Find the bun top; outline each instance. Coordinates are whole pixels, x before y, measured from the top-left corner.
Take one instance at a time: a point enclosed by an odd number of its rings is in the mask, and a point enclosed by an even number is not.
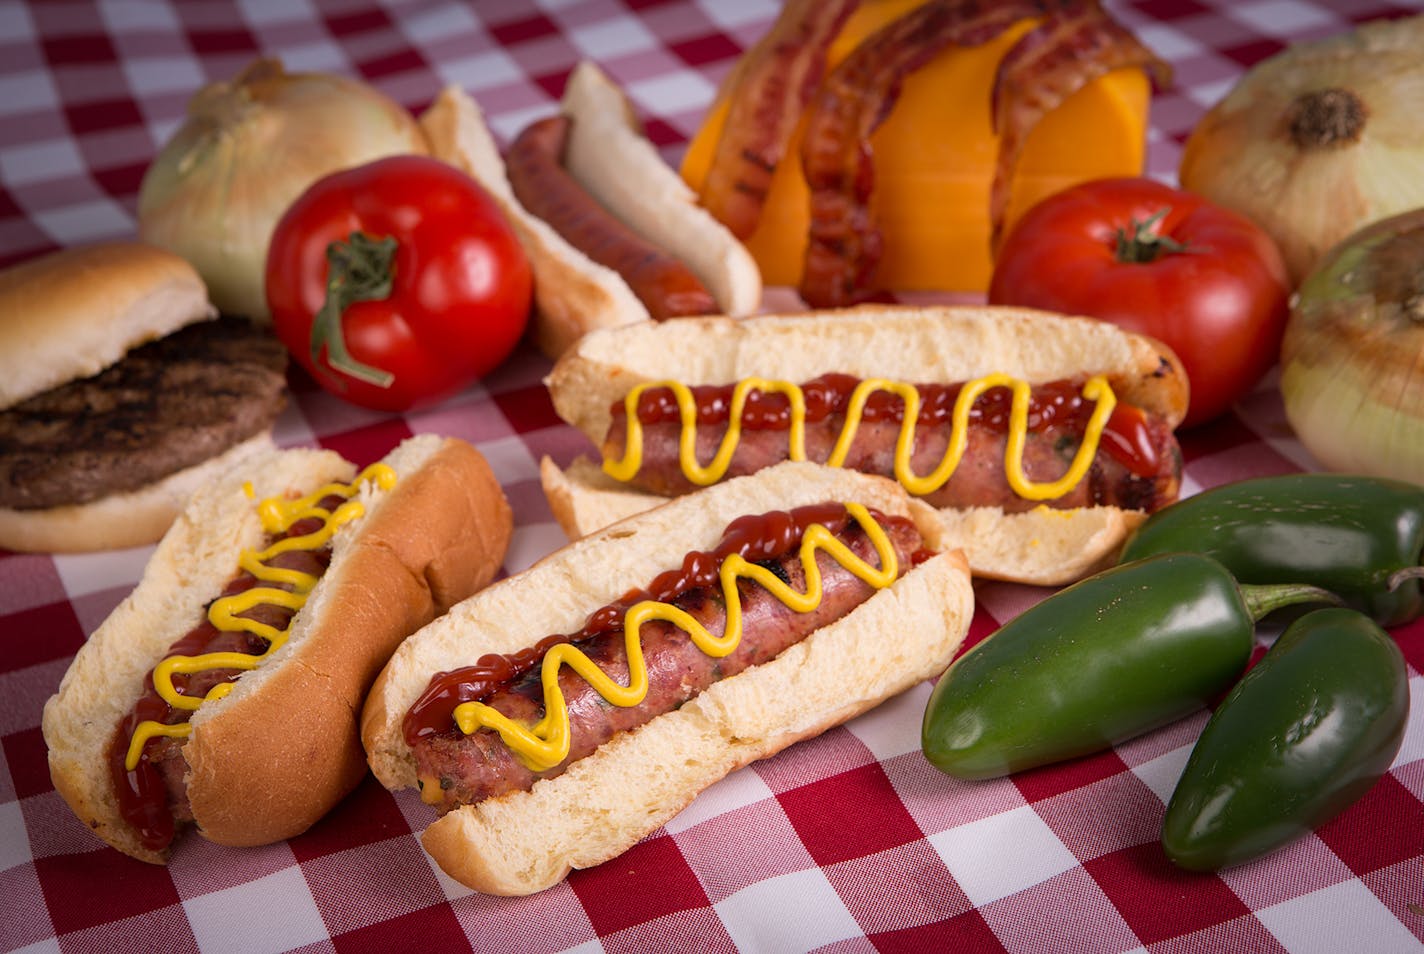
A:
[[[78,247],[52,253],[0,272],[0,407],[6,407],[68,381],[94,375],[113,364],[134,347],[165,336],[189,324],[217,316],[199,275],[184,259],[156,247],[135,242],[116,242]]]

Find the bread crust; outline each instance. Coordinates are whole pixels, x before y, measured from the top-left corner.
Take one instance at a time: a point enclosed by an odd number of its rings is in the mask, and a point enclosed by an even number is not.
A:
[[[681,259],[703,281],[725,315],[747,315],[759,307],[762,289],[760,272],[747,248],[698,204],[695,196],[642,133],[622,92],[593,63],[584,61],[572,72],[560,110],[572,118],[566,168],[585,189],[633,230]],[[548,356],[557,358],[591,330],[652,322],[647,309],[616,272],[596,262],[562,238],[552,227],[527,211],[513,194],[499,150],[476,102],[459,87],[446,87],[419,120],[435,156],[461,169],[485,186],[499,203],[529,255],[535,278],[535,316],[530,332],[537,347]]]
[[[399,477],[389,493],[364,486],[365,516],[336,533],[330,567],[292,622],[285,646],[239,679],[227,697],[206,703],[194,715],[184,755],[189,767],[188,794],[199,832],[225,845],[261,845],[303,832],[355,786],[365,771],[356,718],[366,690],[393,647],[408,634],[497,575],[513,525],[511,511],[484,457],[463,441],[429,435],[408,439],[386,459]],[[272,449],[200,490],[160,543],[135,589],[83,646],[44,711],[43,726],[53,781],[76,815],[112,846],[143,860],[162,864],[169,853],[147,850],[121,818],[104,762],[112,733],[138,696],[148,672],[174,641],[200,620],[207,604],[236,572],[238,553],[264,539],[252,501],[279,493],[306,493],[327,482],[351,480],[356,469],[331,451]],[[253,498],[243,492],[243,481],[253,482]]]
[[[839,621],[818,630],[774,660],[716,684],[682,707],[610,742],[557,777],[537,782],[533,788],[452,811],[426,829],[422,843],[444,870],[468,886],[488,894],[529,894],[554,885],[573,868],[597,864],[621,853],[676,814],[707,786],[737,768],[840,723],[948,667],[967,630],[974,603],[967,565],[958,551],[946,551],[926,561]],[[405,712],[435,672],[469,663],[485,652],[514,652],[550,633],[575,631],[588,613],[679,563],[688,551],[711,548],[727,524],[738,516],[829,500],[853,500],[916,521],[931,548],[943,543],[932,509],[910,499],[894,481],[805,463],[783,463],[755,475],[726,482],[644,513],[568,545],[523,572],[477,594],[413,636],[395,652],[367,699],[362,735],[373,772],[391,789],[415,785],[414,767],[399,727]]]
[[[202,281],[189,262],[170,252],[145,243],[126,241],[79,246],[44,255],[0,272],[0,407],[7,407],[68,381],[94,375],[113,364],[134,347],[169,334],[190,323],[217,317]]]
[[[1188,397],[1186,374],[1177,356],[1163,343],[1095,319],[999,306],[868,305],[843,310],[762,315],[746,320],[695,318],[590,334],[558,360],[546,381],[557,414],[600,445],[611,423],[610,408],[637,384],[663,378],[691,385],[727,384],[749,375],[803,381],[831,371],[863,377],[884,376],[915,382],[959,382],[998,371],[1038,383],[1081,375],[1107,373],[1120,399],[1153,413],[1175,428],[1185,416]],[[943,528],[955,545],[965,550],[975,576],[1044,585],[1069,583],[1106,565],[1145,514],[1107,506],[1060,511],[1044,506],[1019,514],[1004,514],[998,507],[940,511]],[[567,534],[575,539],[614,520],[660,504],[664,498],[632,490],[603,475],[597,462],[581,457],[564,471],[551,462],[541,463],[541,482],[554,515]]]

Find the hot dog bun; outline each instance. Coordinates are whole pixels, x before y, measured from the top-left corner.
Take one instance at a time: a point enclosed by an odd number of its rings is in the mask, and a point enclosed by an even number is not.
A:
[[[365,514],[342,527],[333,538],[332,562],[292,621],[285,646],[237,679],[228,696],[205,701],[191,719],[192,733],[182,750],[188,769],[187,793],[197,828],[210,840],[235,847],[269,843],[303,832],[357,784],[366,769],[357,727],[358,708],[378,670],[401,639],[496,576],[511,532],[511,512],[492,473],[479,451],[461,441],[426,435],[406,440],[385,459],[398,478],[389,491],[365,482],[359,492]],[[145,861],[163,863],[169,851],[148,849],[121,815],[106,761],[110,742],[140,693],[148,674],[175,641],[205,618],[206,606],[238,572],[239,551],[261,547],[264,537],[255,502],[274,496],[300,496],[332,482],[351,482],[357,468],[329,450],[270,448],[199,489],[158,545],[137,586],[87,640],[44,709],[42,728],[55,787],[80,820],[117,849]]]
[[[862,377],[888,377],[910,382],[962,382],[997,370],[1035,383],[1106,372],[1119,400],[1158,415],[1173,428],[1181,422],[1187,405],[1187,379],[1177,356],[1162,343],[1101,321],[1006,307],[868,305],[844,310],[759,316],[741,321],[705,317],[598,332],[584,339],[558,361],[546,381],[557,413],[599,445],[608,429],[613,405],[638,383],[669,378],[688,385],[727,384],[751,375],[800,382],[831,371]],[[1025,513],[1007,514],[995,506],[938,511],[951,546],[964,548],[976,576],[1052,586],[1075,580],[1107,563],[1145,513],[1100,505],[1060,511],[1041,506]],[[596,459],[580,458],[565,470],[546,458],[541,465],[541,479],[553,512],[571,539],[665,499],[630,489],[604,474]]]
[[[735,769],[837,725],[946,668],[966,634],[974,603],[963,555],[950,550],[930,558],[839,620],[822,627],[772,660],[714,684],[682,707],[609,741],[557,777],[537,782],[533,788],[457,808],[433,823],[422,836],[426,848],[446,872],[477,891],[510,895],[529,894],[555,885],[570,871],[614,858],[678,813],[702,790]],[[935,514],[889,480],[803,463],[786,463],[670,502],[570,544],[524,572],[490,587],[418,632],[397,651],[374,686],[363,716],[363,739],[376,778],[393,790],[416,784],[415,769],[400,727],[404,714],[434,673],[471,663],[484,653],[512,653],[549,634],[578,631],[589,612],[681,564],[686,553],[713,546],[727,524],[737,517],[826,501],[852,501],[914,520],[931,548],[942,542]]]
[[[723,314],[746,315],[760,306],[761,274],[747,249],[698,204],[696,196],[644,135],[625,96],[596,65],[584,60],[571,72],[560,110],[572,120],[565,160],[567,170],[599,204],[636,232],[684,262],[708,288]],[[419,120],[435,156],[458,167],[484,185],[499,202],[529,254],[535,275],[534,341],[544,353],[555,358],[590,330],[651,321],[648,311],[617,272],[595,262],[522,206],[512,190],[502,156],[476,102],[459,87],[446,87]]]

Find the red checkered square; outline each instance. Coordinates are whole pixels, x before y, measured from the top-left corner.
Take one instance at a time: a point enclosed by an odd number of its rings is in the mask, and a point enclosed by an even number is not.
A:
[[[583,907],[571,886],[566,881],[536,895],[509,898],[472,894],[463,897],[452,893],[456,900],[451,907],[475,952],[538,952],[567,950],[589,942],[597,937]]]
[[[1248,912],[1246,907],[1221,879],[1213,875],[1183,872],[1170,864],[1158,842],[1129,847],[1086,862],[1085,867],[1139,938],[1147,944],[1199,931],[1213,924],[1233,919]],[[1181,898],[1191,897],[1191,904],[1181,904]]]
[[[0,870],[0,897],[6,898],[6,910],[0,921],[0,950],[12,951],[54,936],[54,928],[51,924],[47,908],[42,899],[37,873],[33,864],[25,863]]]
[[[163,920],[162,916],[144,914],[170,906],[177,907],[180,899],[166,868],[137,861],[108,847],[88,852],[38,857],[34,864],[56,931],[63,934],[129,918],[152,917]],[[94,891],[94,885],[105,885],[105,891]]]
[[[96,951],[161,951],[167,954],[198,954],[200,947],[182,908],[172,905],[155,909],[112,924],[104,924],[58,937],[60,950],[80,954]]]
[[[1418,941],[1424,944],[1424,864],[1416,857],[1387,868],[1380,869],[1363,876],[1361,880]]]
[[[440,895],[440,883],[427,856],[414,839],[403,837],[374,842],[303,863],[302,872],[324,923],[333,934],[354,931],[371,924],[412,915],[431,898]],[[449,925],[457,927],[452,917]]]
[[[977,909],[924,926],[877,934],[870,937],[880,954],[922,954],[929,951],[958,951],[988,954],[1007,950]]]
[[[469,949],[469,942],[449,905],[440,904],[427,907],[384,921],[374,921],[361,927],[341,933],[333,927],[331,942],[337,954],[382,954],[409,949],[415,939],[419,939],[419,946],[428,951],[451,952]]]
[[[867,935],[889,934],[942,921],[969,911],[974,905],[951,876],[939,854],[923,840],[916,840],[899,847],[830,865],[825,868],[826,877]]]
[[[1254,954],[1286,954],[1287,948],[1254,916],[1249,914],[1187,934],[1166,940],[1148,944],[1147,949],[1155,954],[1185,954],[1189,952],[1248,951]]]
[[[708,907],[700,907],[679,911],[639,924],[600,938],[602,950],[610,954],[642,954],[653,951],[696,951],[700,954],[735,954],[738,948],[714,910]]]
[[[1072,951],[1076,954],[1114,954],[1139,947],[1139,940],[1108,898],[1083,869],[1075,867],[1026,889],[983,906],[981,914],[1007,950],[1019,952]]]
[[[321,446],[336,452],[359,467],[380,460],[403,440],[412,435],[409,426],[399,419],[386,419],[360,428],[320,439]]]
[[[715,904],[753,883],[814,867],[816,863],[801,841],[777,799],[764,799],[722,813],[674,835],[683,858],[696,874],[709,900]]]
[[[1415,674],[1424,673],[1424,618],[1420,618],[1408,624],[1392,629],[1391,634],[1399,646],[1409,666]]]
[[[47,749],[40,729],[36,727],[6,735],[0,740],[16,798],[23,799],[53,791],[47,760]]]
[[[882,766],[906,810],[925,834],[934,834],[1012,810],[1025,804],[1022,795],[1011,779],[1005,778],[971,782],[952,778],[930,765],[921,753],[917,752],[886,761]]]
[[[1126,767],[1114,749],[1108,749],[1094,754],[1017,773],[1011,777],[1027,801],[1036,802],[1087,786],[1122,773]]]
[[[706,893],[679,850],[676,841],[668,834],[657,834],[647,838],[622,855],[596,867],[575,872],[569,876],[569,883],[581,901],[595,930],[602,936],[676,912],[710,904]]]
[[[7,658],[7,668],[17,670],[57,660],[67,660],[75,655],[86,639],[86,634],[69,602],[60,602],[37,606],[10,614],[4,621],[0,643]],[[43,638],[35,638],[35,634],[41,634]]]
[[[873,758],[863,743],[840,725],[814,738],[797,743],[771,758],[753,763],[752,768],[773,792],[781,792],[862,767],[873,762]]]
[[[1033,803],[1033,808],[1079,861],[1092,859],[1126,846],[1152,843],[1160,838],[1164,809],[1162,801],[1143,781],[1131,772],[1125,771]]]
[[[1355,803],[1334,819],[1317,828],[1316,835],[1359,876],[1424,855],[1424,803],[1390,774],[1386,774]]]
[[[288,841],[296,860],[305,862],[328,855],[380,842],[410,833],[410,828],[391,794],[368,774],[359,786],[328,814],[305,833]]]
[[[782,793],[778,797],[793,826],[817,863],[824,866],[897,847],[920,838],[922,834],[912,817],[901,805],[881,766],[876,763]],[[864,805],[878,805],[879,809],[871,814],[864,811]]]

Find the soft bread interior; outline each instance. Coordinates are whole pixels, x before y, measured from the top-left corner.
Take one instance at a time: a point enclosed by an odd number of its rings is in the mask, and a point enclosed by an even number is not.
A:
[[[572,120],[565,156],[566,168],[600,204],[613,211],[628,226],[687,265],[706,286],[724,315],[740,316],[754,313],[761,304],[762,286],[760,270],[748,249],[721,223],[699,205],[697,195],[663,159],[645,135],[625,94],[591,61],[581,61],[570,75],[561,108]]]
[[[885,376],[912,382],[962,382],[997,370],[1037,383],[1099,372],[1109,374],[1120,399],[1160,415],[1174,427],[1183,419],[1187,403],[1187,378],[1177,356],[1163,344],[1098,320],[1011,307],[871,305],[842,310],[757,316],[740,322],[717,317],[644,324],[590,335],[556,363],[546,381],[557,413],[600,445],[611,421],[610,407],[639,382],[672,379],[691,385],[726,384],[751,375],[802,381],[833,371],[862,377]]]
[[[365,768],[355,721],[357,710],[374,675],[399,640],[494,577],[501,562],[513,519],[486,461],[470,445],[429,435],[408,439],[386,459],[399,478],[390,492],[363,485],[364,516],[336,533],[331,564],[307,603],[293,620],[285,645],[237,682],[227,697],[207,703],[194,715],[184,754],[189,766],[188,791],[197,824],[207,837],[224,844],[262,844],[302,832],[358,781]],[[328,483],[351,481],[355,467],[330,451],[270,449],[200,488],[159,544],[138,585],[83,646],[44,711],[43,727],[55,786],[77,815],[113,846],[143,860],[161,862],[166,854],[147,850],[120,817],[104,763],[112,733],[141,690],[146,674],[173,642],[204,617],[206,605],[237,572],[240,551],[260,546],[264,538],[253,501],[284,494],[300,496]]]
[[[1146,513],[1104,506],[1058,510],[1043,506],[1011,515],[995,507],[935,510],[945,548],[963,550],[973,576],[1054,587],[1075,581],[1111,563],[1130,532],[1146,520]],[[601,528],[666,503],[666,498],[634,490],[604,474],[596,460],[578,456],[566,470],[547,456],[540,463],[540,482],[554,516],[569,539],[578,539]]]
[[[200,276],[183,258],[153,246],[136,242],[115,242],[70,248],[37,258],[0,272],[0,407],[6,407],[71,380],[92,376],[117,362],[132,348],[167,335],[191,323],[217,316]]]
[[[615,740],[556,779],[538,782],[533,789],[452,811],[428,828],[424,845],[448,873],[477,890],[501,894],[527,894],[551,886],[572,868],[593,865],[619,854],[674,815],[708,785],[738,767],[837,724],[947,667],[967,631],[974,600],[963,556],[950,550],[925,562],[839,622],[823,628],[775,660],[717,685],[687,705]],[[726,482],[609,527],[557,551],[523,573],[492,586],[420,631],[397,650],[374,688],[363,716],[363,737],[374,774],[391,789],[415,785],[414,768],[399,728],[405,712],[434,673],[469,663],[484,653],[518,651],[547,634],[575,631],[591,611],[680,563],[687,552],[711,547],[735,517],[827,500],[856,500],[888,513],[912,516],[933,548],[943,543],[930,509],[912,500],[892,481],[808,464],[784,463],[751,477]]]
[[[132,491],[112,494],[87,503],[34,510],[0,509],[0,547],[16,551],[54,553],[86,552],[139,546],[154,543],[163,536],[194,491],[203,484],[241,465],[248,457],[273,450],[270,434],[265,432],[233,446],[220,455],[170,475],[150,485]]]
[[[525,210],[513,193],[499,149],[476,102],[462,89],[452,86],[444,88],[419,121],[430,144],[432,155],[459,168],[483,185],[498,202],[529,256],[534,275],[535,319],[532,332],[537,348],[555,358],[590,330],[650,320],[648,311],[616,272],[593,261],[565,240],[549,225]]]

